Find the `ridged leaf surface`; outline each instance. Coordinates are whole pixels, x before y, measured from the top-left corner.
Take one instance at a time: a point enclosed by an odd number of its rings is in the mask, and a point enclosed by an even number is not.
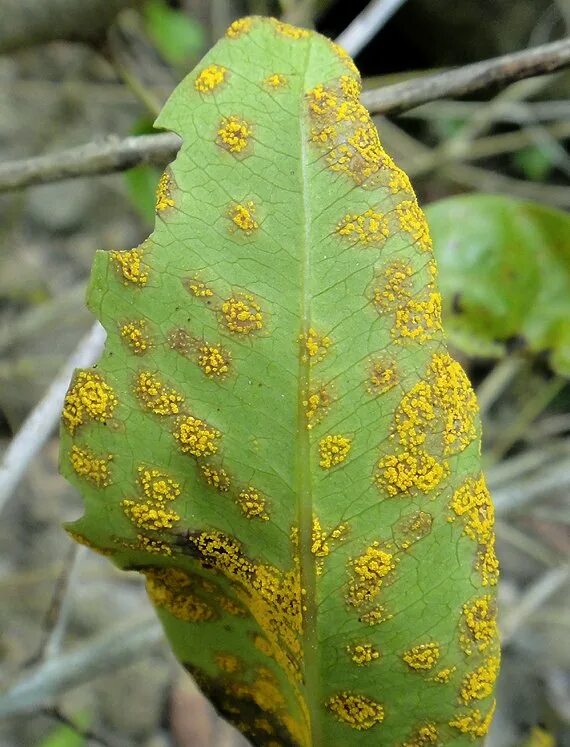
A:
[[[269,19],[249,18],[238,21],[170,97],[156,124],[181,134],[184,146],[159,183],[155,232],[139,248],[97,253],[88,302],[109,333],[105,352],[96,369],[77,372],[66,397],[62,431],[62,471],[84,494],[86,514],[68,529],[76,538],[109,555],[120,567],[142,572],[175,653],[215,704],[256,746],[305,746],[466,744],[481,741],[489,725],[498,660],[493,587],[497,579],[492,507],[479,464],[479,424],[474,394],[461,367],[448,355],[442,333],[435,267],[428,230],[407,178],[382,149],[377,131],[359,100],[359,75],[349,56],[319,35]]]

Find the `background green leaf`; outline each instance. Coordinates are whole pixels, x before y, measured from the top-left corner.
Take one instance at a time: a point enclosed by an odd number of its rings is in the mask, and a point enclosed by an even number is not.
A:
[[[470,354],[482,356],[501,356],[510,345],[537,354],[547,354],[554,370],[564,375],[570,375],[570,217],[563,212],[537,204],[503,196],[478,194],[449,198],[430,205],[426,211],[431,230],[440,273],[439,281],[444,301],[444,319],[446,330],[455,344]]]
[[[205,46],[205,36],[202,26],[195,20],[181,10],[174,9],[164,0],[147,0],[143,9],[146,30],[165,60],[175,66],[184,66],[195,63]]]

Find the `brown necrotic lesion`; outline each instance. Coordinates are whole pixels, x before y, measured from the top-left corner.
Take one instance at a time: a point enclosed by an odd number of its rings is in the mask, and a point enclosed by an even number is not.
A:
[[[175,568],[148,569],[144,571],[147,581],[146,586],[147,592],[152,602],[157,606],[165,609],[176,618],[192,623],[213,621],[218,617],[217,610],[208,603],[206,594],[203,589],[201,594],[199,583],[183,571]]]
[[[236,671],[228,671],[219,665],[218,657],[227,655],[220,653],[216,659],[218,672],[214,674],[201,667],[184,664],[202,691],[214,705],[219,713],[248,737],[253,744],[269,747],[273,745],[281,747],[297,747],[310,744],[307,723],[301,717],[295,718],[290,714],[278,681],[274,674],[266,667],[246,667]]]
[[[188,536],[187,551],[197,558],[203,567],[214,571],[228,581],[234,590],[239,602],[247,608],[262,630],[267,641],[267,653],[283,670],[291,681],[299,681],[301,676],[302,654],[301,634],[302,628],[302,600],[300,574],[297,561],[291,570],[285,571],[266,563],[259,563],[249,558],[236,540],[218,531],[194,533]]]

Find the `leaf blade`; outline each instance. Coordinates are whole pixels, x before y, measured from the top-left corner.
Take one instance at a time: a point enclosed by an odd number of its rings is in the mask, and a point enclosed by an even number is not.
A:
[[[444,348],[429,234],[407,178],[382,150],[375,128],[358,100],[358,73],[345,53],[323,37],[273,21],[253,18],[239,20],[170,97],[156,124],[180,133],[184,144],[158,187],[156,230],[142,246],[129,251],[97,254],[88,301],[110,334],[98,372],[79,372],[67,395],[62,443],[63,472],[85,493],[86,514],[72,530],[104,548],[119,565],[145,572],[149,591],[177,655],[215,703],[256,744],[429,744],[452,735],[458,745],[483,736],[497,657],[464,650],[472,637],[464,608],[474,590],[495,582],[491,503],[479,473],[477,408],[465,375]],[[494,610],[491,594],[485,594],[482,613],[494,653]],[[470,706],[484,700],[485,712]]]

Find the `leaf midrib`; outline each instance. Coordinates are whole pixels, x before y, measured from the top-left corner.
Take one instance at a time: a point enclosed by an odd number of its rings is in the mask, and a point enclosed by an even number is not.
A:
[[[302,591],[301,602],[303,608],[303,666],[306,704],[310,720],[310,736],[312,745],[321,745],[319,656],[318,651],[315,561],[311,551],[312,540],[313,506],[309,431],[306,427],[305,409],[303,403],[310,390],[310,362],[300,353],[299,358],[298,404],[297,496],[298,502],[300,571]],[[312,214],[310,202],[310,192],[307,172],[308,162],[308,143],[303,106],[304,102],[305,75],[303,80],[299,109],[300,166],[302,205],[303,239],[301,248],[300,309],[301,335],[311,327],[311,298],[309,285],[311,264],[311,226]],[[312,46],[309,40],[305,68],[305,74],[309,67]]]

